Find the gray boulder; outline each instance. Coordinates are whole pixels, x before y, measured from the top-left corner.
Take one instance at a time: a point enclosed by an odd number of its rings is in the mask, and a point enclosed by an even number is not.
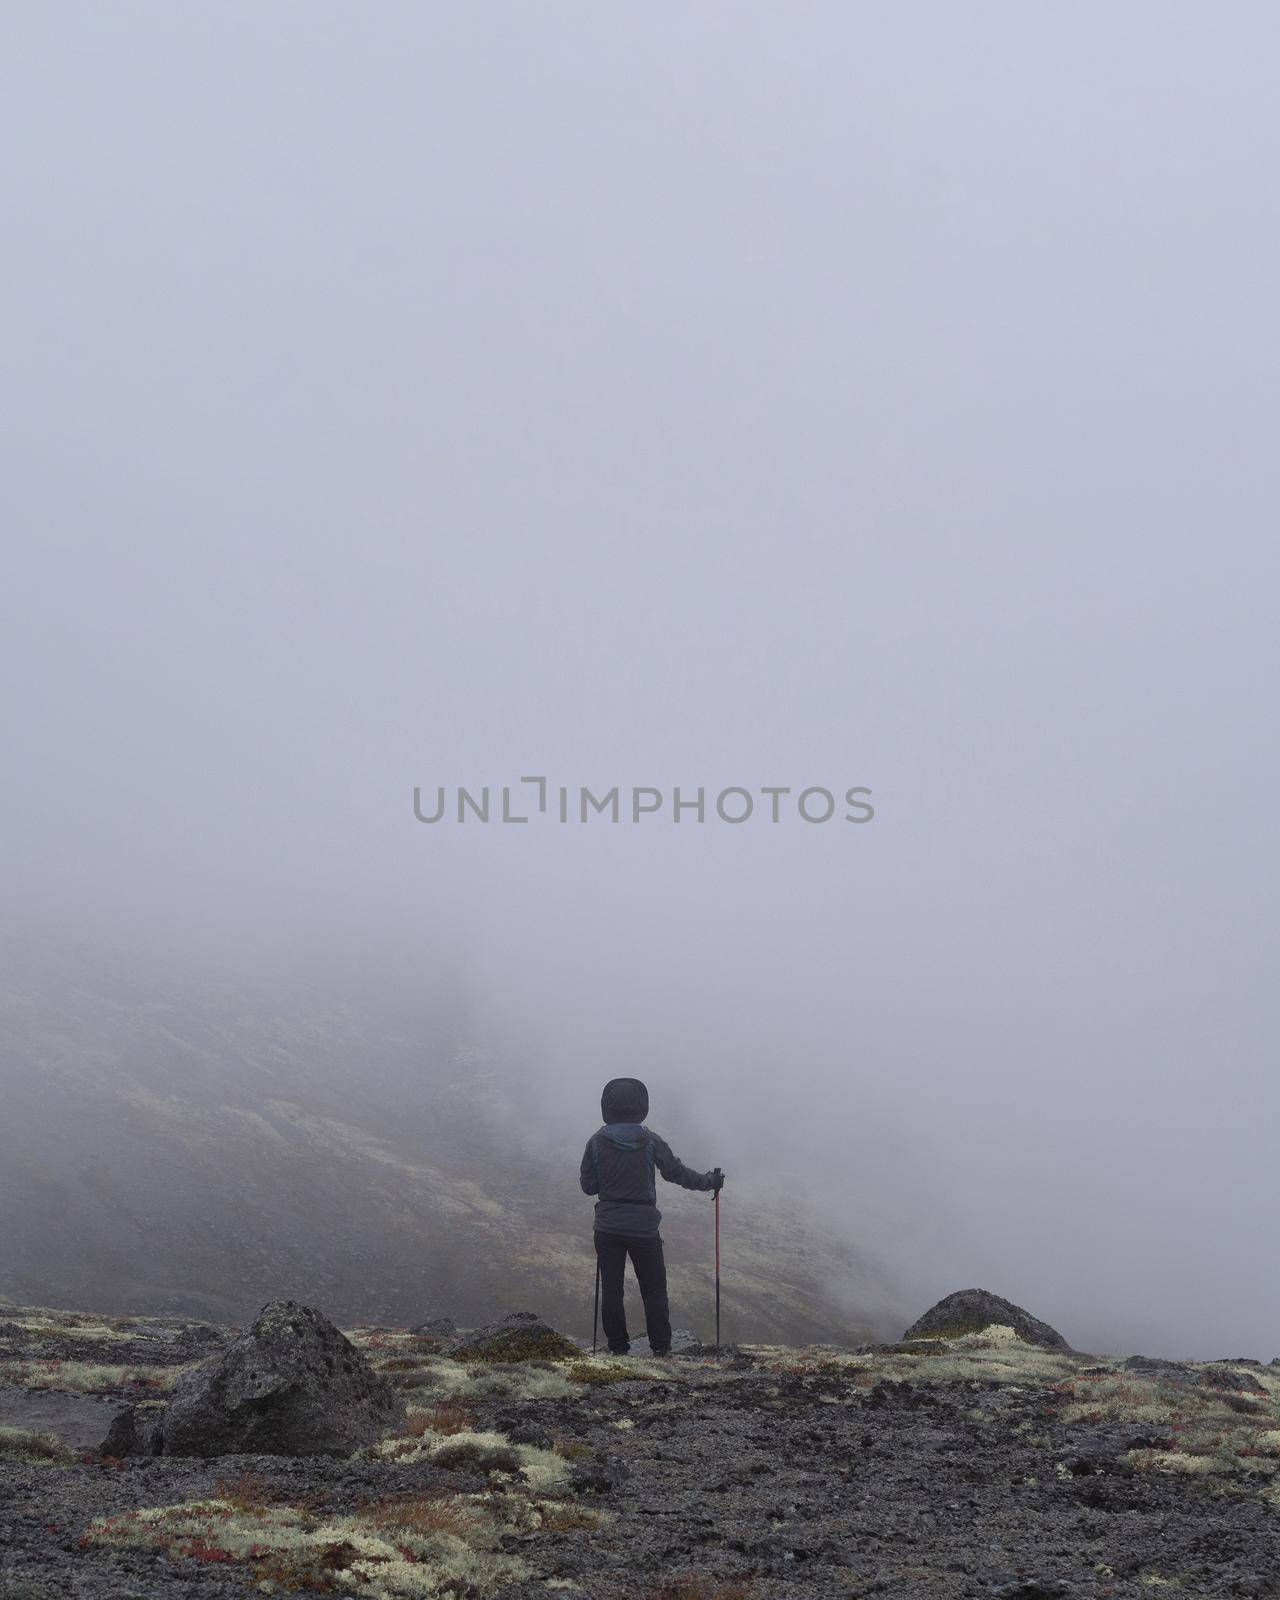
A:
[[[379,1440],[405,1420],[405,1404],[388,1380],[373,1371],[363,1354],[317,1310],[292,1301],[267,1304],[250,1329],[213,1360],[182,1377],[159,1426],[159,1434],[138,1438],[144,1453],[201,1457],[237,1454],[344,1457]],[[121,1424],[121,1439],[128,1438],[128,1425]]]
[[[1215,1362],[1207,1365],[1199,1374],[1199,1381],[1202,1386],[1217,1390],[1264,1395],[1268,1392],[1264,1385],[1250,1373],[1235,1370],[1232,1366]]]
[[[1153,1376],[1166,1377],[1174,1381],[1184,1381],[1191,1382],[1195,1380],[1195,1374],[1187,1363],[1170,1360],[1166,1358],[1152,1357],[1136,1354],[1125,1359],[1121,1364],[1124,1369],[1143,1373]],[[1105,1367],[1097,1370],[1106,1371]]]
[[[115,1415],[103,1440],[98,1447],[100,1455],[110,1457],[149,1456],[159,1455],[163,1447],[164,1406],[156,1404],[128,1406]]]
[[[425,1320],[411,1327],[409,1331],[415,1335],[422,1336],[445,1337],[453,1335],[457,1332],[457,1326],[452,1316],[442,1315]]]
[[[579,1347],[532,1312],[514,1312],[496,1321],[461,1335],[447,1346],[448,1352],[456,1360],[501,1363],[516,1363],[534,1360],[553,1360],[581,1355]]]
[[[975,1332],[994,1324],[1012,1327],[1017,1335],[1025,1341],[1045,1348],[1064,1350],[1070,1348],[1065,1338],[1053,1328],[1010,1301],[983,1289],[967,1289],[950,1294],[936,1304],[904,1332],[904,1339],[955,1337]]]
[[[1121,1364],[1124,1369],[1138,1372],[1165,1382],[1207,1388],[1223,1392],[1247,1395],[1266,1395],[1265,1386],[1249,1371],[1237,1371],[1238,1363],[1212,1362],[1202,1366],[1160,1358],[1135,1355],[1125,1359]]]

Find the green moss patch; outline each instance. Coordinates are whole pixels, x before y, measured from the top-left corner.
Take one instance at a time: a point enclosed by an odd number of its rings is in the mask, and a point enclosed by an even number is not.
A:
[[[76,1459],[74,1452],[52,1434],[34,1432],[14,1427],[0,1426],[0,1460],[18,1461],[28,1464],[66,1466],[73,1464]]]
[[[508,1333],[499,1333],[488,1339],[481,1345],[473,1347],[462,1346],[453,1351],[453,1360],[469,1363],[522,1363],[572,1358],[580,1354],[579,1347],[570,1340],[549,1330],[529,1334],[519,1330]]]
[[[650,1381],[650,1375],[620,1363],[596,1363],[578,1362],[569,1367],[567,1375],[570,1381],[580,1385],[600,1386],[627,1381]]]

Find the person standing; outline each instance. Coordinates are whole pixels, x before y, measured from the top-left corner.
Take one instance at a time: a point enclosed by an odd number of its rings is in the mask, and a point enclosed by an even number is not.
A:
[[[596,1196],[594,1239],[600,1278],[602,1323],[608,1348],[614,1355],[628,1354],[630,1346],[623,1299],[625,1265],[629,1256],[642,1295],[650,1349],[656,1356],[670,1353],[671,1331],[663,1243],[659,1234],[661,1215],[656,1202],[656,1175],[692,1190],[718,1192],[725,1181],[721,1169],[697,1173],[683,1164],[663,1139],[643,1124],[650,1108],[647,1087],[637,1078],[616,1078],[607,1083],[601,1097],[602,1126],[587,1142],[579,1173],[583,1193]]]

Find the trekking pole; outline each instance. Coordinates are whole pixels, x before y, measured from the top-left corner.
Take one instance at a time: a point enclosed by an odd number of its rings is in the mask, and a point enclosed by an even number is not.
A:
[[[593,1336],[592,1353],[595,1354],[597,1350],[597,1337],[599,1313],[600,1283],[600,1264],[597,1256],[595,1278],[595,1303],[593,1317]]]
[[[715,1302],[716,1324],[716,1356],[720,1355],[721,1335],[720,1292],[720,1189],[715,1190]]]

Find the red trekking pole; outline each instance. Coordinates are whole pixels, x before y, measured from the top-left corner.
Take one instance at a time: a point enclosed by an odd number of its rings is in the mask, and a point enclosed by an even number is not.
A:
[[[721,1276],[720,1257],[720,1189],[719,1184],[715,1191],[715,1311],[716,1321],[716,1355],[720,1354],[721,1337],[720,1280]],[[719,1177],[719,1169],[715,1170]]]

